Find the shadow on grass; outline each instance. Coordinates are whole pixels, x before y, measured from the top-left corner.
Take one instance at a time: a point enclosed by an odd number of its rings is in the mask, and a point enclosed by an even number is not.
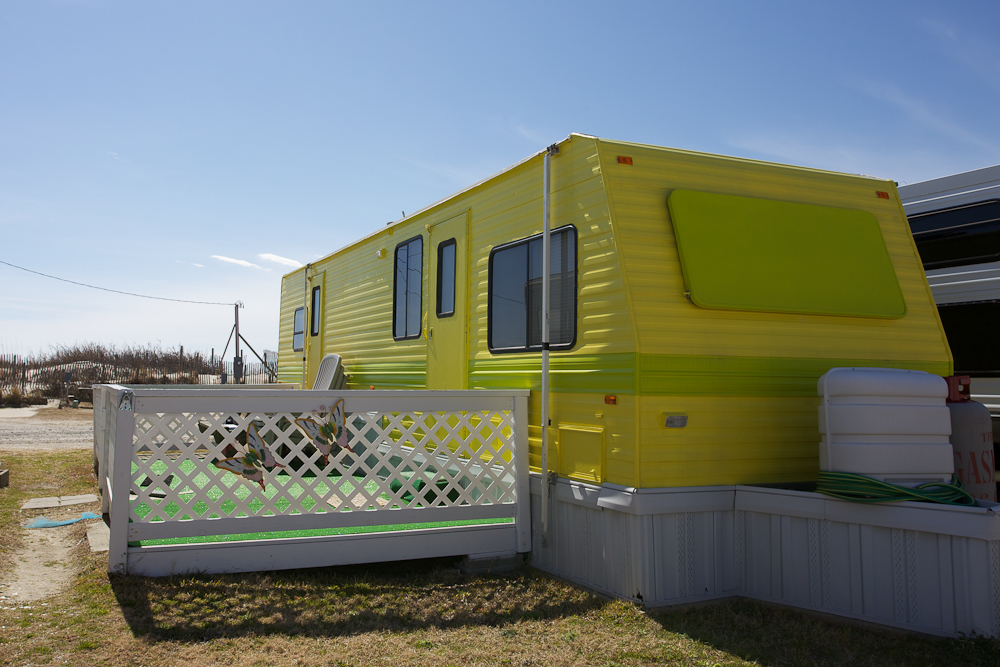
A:
[[[770,667],[789,666],[870,666],[887,667],[893,665],[960,665],[997,667],[1000,663],[1000,640],[979,638],[970,640],[945,639],[865,625],[806,614],[796,610],[769,605],[748,599],[735,598],[714,603],[679,609],[652,609],[648,615],[666,631],[681,634],[745,660]]]
[[[111,576],[111,587],[132,633],[153,640],[200,640],[220,637],[233,638],[270,635],[335,637],[377,631],[403,632],[474,625],[497,627],[523,620],[540,620],[584,613],[601,607],[607,602],[587,592],[526,568],[507,575],[477,576],[459,574],[456,559],[431,559],[401,562],[227,575],[198,575],[157,578]]]

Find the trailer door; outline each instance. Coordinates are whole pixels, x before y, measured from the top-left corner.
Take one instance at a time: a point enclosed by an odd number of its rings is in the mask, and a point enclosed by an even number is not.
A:
[[[436,390],[455,389],[466,389],[468,385],[467,305],[468,297],[468,217],[467,212],[430,226],[430,306],[428,310],[427,339],[427,388]]]
[[[325,307],[325,271],[316,273],[311,277],[309,285],[308,324],[305,333],[307,364],[307,384],[305,388],[312,388],[324,351]],[[328,389],[327,386],[320,389]]]

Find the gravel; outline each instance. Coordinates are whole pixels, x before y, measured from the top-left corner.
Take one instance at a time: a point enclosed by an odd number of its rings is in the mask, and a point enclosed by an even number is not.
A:
[[[0,451],[53,450],[88,449],[93,447],[93,410],[70,409],[58,410],[54,408],[2,408],[0,412]]]

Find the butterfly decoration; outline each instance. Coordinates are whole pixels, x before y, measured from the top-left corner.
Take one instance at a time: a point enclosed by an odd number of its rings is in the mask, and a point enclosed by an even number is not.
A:
[[[260,485],[262,490],[266,490],[261,468],[266,468],[269,472],[276,467],[285,467],[284,465],[277,463],[257,429],[252,422],[247,430],[247,451],[244,455],[225,459],[215,462],[216,467],[232,472]]]
[[[296,425],[311,439],[314,445],[323,455],[324,467],[328,465],[330,454],[336,455],[343,448],[353,453],[353,449],[349,446],[344,414],[344,400],[340,399],[327,411],[326,406],[320,406],[319,411],[313,411],[313,418],[300,418],[295,420]]]

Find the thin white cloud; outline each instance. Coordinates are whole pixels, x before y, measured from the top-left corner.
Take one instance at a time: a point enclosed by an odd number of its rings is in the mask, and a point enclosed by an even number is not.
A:
[[[968,169],[970,156],[966,153],[952,152],[944,153],[924,148],[914,147],[897,151],[881,151],[840,140],[821,139],[780,132],[765,132],[738,138],[728,142],[739,150],[734,153],[742,156],[853,174],[868,174],[895,180],[901,183],[911,183]]]
[[[176,263],[193,266],[199,268],[204,268],[204,265],[196,263],[191,262],[187,262],[179,260],[175,260]]]
[[[243,260],[216,255],[212,255],[211,257],[220,261],[241,266],[248,268],[252,268],[260,270],[268,270],[256,264]]]
[[[526,125],[518,120],[509,119],[505,119],[497,117],[492,119],[492,123],[499,132],[512,135],[525,140],[534,145],[539,149],[544,147],[563,137],[546,137],[539,131]]]
[[[765,156],[765,159],[776,159],[782,162],[803,166],[852,173],[859,173],[864,165],[869,164],[870,157],[854,148],[842,145],[819,145],[804,138],[781,134],[759,134],[742,138],[729,142],[735,147]]]
[[[546,144],[546,138],[540,133],[520,123],[513,123],[511,127],[515,134],[537,145],[541,148]]]
[[[862,84],[862,91],[876,99],[896,106],[909,116],[913,121],[947,136],[952,139],[983,150],[994,151],[994,146],[988,141],[982,137],[966,130],[957,124],[951,122],[937,113],[925,102],[906,94],[895,85],[875,82],[867,82]]]
[[[302,266],[301,263],[293,259],[283,257],[268,253],[263,253],[258,255],[258,258],[262,260],[278,264],[295,268]]]
[[[975,35],[960,31],[954,25],[938,20],[925,19],[921,24],[931,37],[936,39],[942,53],[978,75],[982,80],[996,89],[1000,89],[1000,44],[996,41],[987,41]]]
[[[463,187],[482,180],[484,172],[467,167],[463,168],[448,164],[433,163],[402,156],[399,159],[421,170],[446,179],[452,182],[451,188],[455,185]]]
[[[933,35],[946,38],[953,41],[957,36],[957,31],[953,25],[936,19],[924,19],[921,22],[927,32]]]

